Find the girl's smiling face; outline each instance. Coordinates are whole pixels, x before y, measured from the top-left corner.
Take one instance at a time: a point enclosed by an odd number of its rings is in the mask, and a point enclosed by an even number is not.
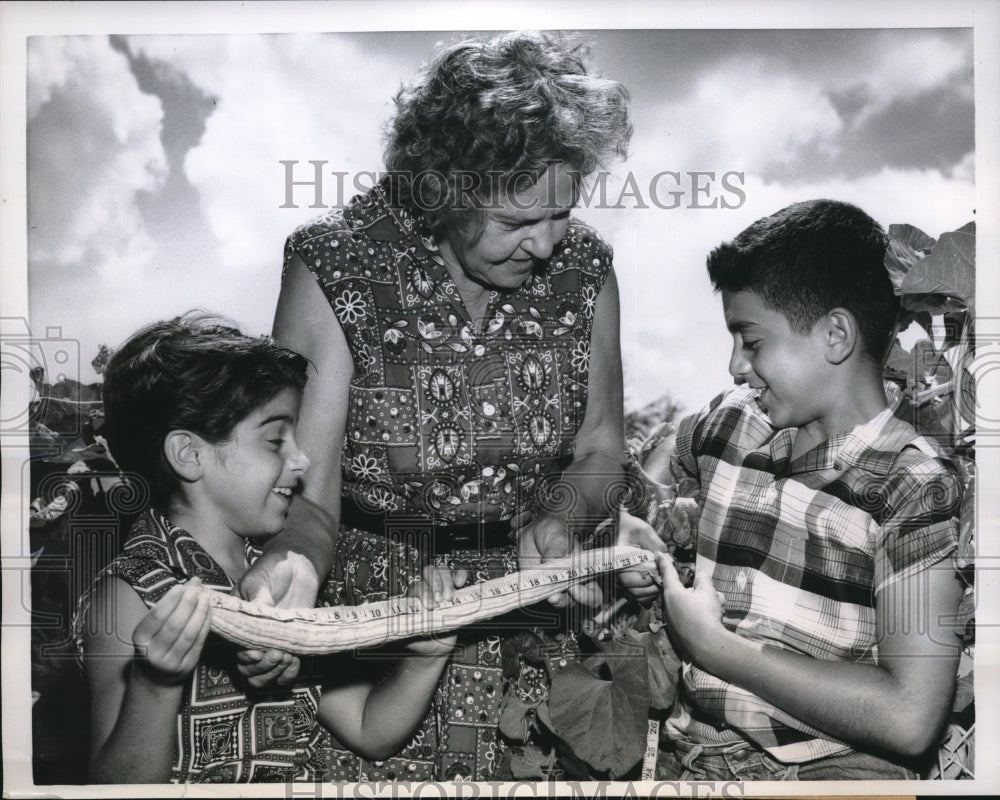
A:
[[[203,509],[220,527],[246,538],[275,534],[282,530],[292,496],[309,465],[295,438],[295,427],[301,400],[300,392],[286,387],[249,415],[236,426],[227,442],[211,445],[205,449],[202,493]]]
[[[804,333],[793,330],[786,317],[768,306],[758,294],[752,291],[731,292],[723,291],[722,296],[726,324],[733,337],[733,348],[728,369],[736,381],[760,390],[760,402],[766,408],[772,424],[777,428],[802,427],[826,418],[833,403],[826,385],[826,351],[822,325],[817,323],[812,330]]]

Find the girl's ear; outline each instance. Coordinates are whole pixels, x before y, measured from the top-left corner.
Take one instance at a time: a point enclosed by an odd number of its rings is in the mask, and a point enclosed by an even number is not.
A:
[[[172,469],[184,480],[194,482],[202,476],[204,469],[205,454],[204,449],[207,443],[199,435],[183,430],[175,430],[168,433],[164,443],[164,454]]]
[[[856,319],[850,311],[840,307],[832,309],[825,317],[825,332],[826,356],[828,363],[836,365],[842,363],[848,359],[860,345],[859,332]]]

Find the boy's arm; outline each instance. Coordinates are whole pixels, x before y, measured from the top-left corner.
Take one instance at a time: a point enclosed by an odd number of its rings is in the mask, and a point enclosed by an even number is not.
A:
[[[960,646],[953,622],[963,589],[948,560],[891,584],[876,594],[878,665],[820,660],[745,639],[721,625],[722,607],[709,577],[699,576],[693,589],[683,588],[668,557],[659,556],[669,628],[697,666],[758,696],[796,718],[850,744],[917,757],[934,744],[951,705]]]
[[[97,783],[166,783],[170,780],[177,719],[185,679],[196,666],[209,628],[210,610],[197,579],[172,588],[151,611],[135,591],[119,578],[102,581],[88,616],[85,662],[91,699],[91,742],[90,781]],[[137,645],[147,649],[149,660],[137,657]]]

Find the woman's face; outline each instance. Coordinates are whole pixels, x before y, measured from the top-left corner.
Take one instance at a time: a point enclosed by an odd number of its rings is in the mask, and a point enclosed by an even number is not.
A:
[[[525,282],[538,262],[547,259],[566,232],[570,214],[577,200],[577,191],[570,166],[558,161],[545,170],[535,184],[498,201],[484,211],[484,225],[476,230],[456,230],[446,235],[440,243],[441,253],[456,282],[464,278],[488,288],[515,289]]]

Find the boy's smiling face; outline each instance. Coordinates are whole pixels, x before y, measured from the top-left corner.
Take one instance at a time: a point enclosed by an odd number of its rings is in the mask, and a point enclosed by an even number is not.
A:
[[[825,334],[820,320],[809,332],[801,333],[793,329],[784,315],[769,307],[760,295],[752,291],[731,292],[723,290],[722,295],[726,324],[733,337],[733,349],[728,370],[736,380],[760,390],[760,402],[766,408],[772,424],[780,428],[807,426],[823,419],[835,403],[829,392]]]
[[[296,443],[295,429],[301,398],[300,392],[287,387],[239,423],[234,429],[228,442],[210,446],[206,449],[203,497],[209,506],[206,510],[222,526],[243,537],[254,537],[281,532],[294,490],[310,463]]]

